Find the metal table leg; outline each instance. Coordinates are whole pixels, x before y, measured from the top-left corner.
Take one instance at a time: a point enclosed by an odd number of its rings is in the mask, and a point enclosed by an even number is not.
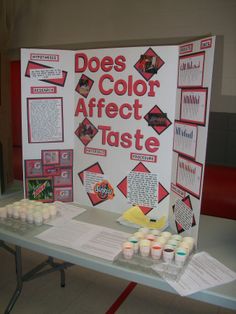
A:
[[[26,282],[56,271],[60,271],[61,287],[65,287],[65,270],[69,267],[73,266],[73,264],[66,262],[59,263],[55,262],[52,257],[48,257],[48,259],[35,267],[23,275],[22,270],[22,266],[21,247],[16,246],[14,250],[9,247],[2,242],[0,242],[0,245],[15,256],[16,278],[17,283],[16,288],[5,310],[4,314],[10,313],[17,300],[20,295],[23,286],[23,282]],[[42,270],[49,265],[50,269]]]
[[[23,284],[22,275],[22,269],[21,252],[21,248],[17,246],[16,245],[15,254],[15,259],[16,271],[16,275],[17,283],[15,291],[4,313],[6,314],[10,313],[21,292]]]

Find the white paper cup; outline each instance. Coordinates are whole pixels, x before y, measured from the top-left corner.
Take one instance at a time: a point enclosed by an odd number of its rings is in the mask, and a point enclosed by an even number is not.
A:
[[[134,236],[132,236],[128,238],[128,241],[132,243],[133,245],[135,255],[137,252],[138,254],[139,246],[139,239]]]
[[[158,242],[162,244],[162,246],[166,244],[167,240],[165,237],[160,236],[156,238],[156,242]]]
[[[22,211],[22,209],[19,214],[20,216],[21,221],[24,222],[26,221],[26,217],[27,217],[26,211]]]
[[[172,234],[171,233],[167,231],[164,231],[160,233],[160,237],[161,236],[167,239],[168,240],[171,236]]]
[[[149,228],[143,227],[141,227],[141,229],[140,227],[138,231],[144,234],[145,237],[149,232]]]
[[[171,245],[175,250],[178,246],[179,244],[179,242],[173,239],[169,239],[167,242],[167,244]]]
[[[6,205],[7,213],[7,215],[10,219],[12,217],[13,213],[13,207],[10,203],[9,205]]]
[[[192,251],[194,247],[194,238],[192,237],[184,237],[182,243],[188,243],[189,245],[190,251]]]
[[[51,205],[48,206],[48,208],[49,212],[52,217],[55,217],[57,213],[57,210],[56,205],[51,204]]]
[[[139,240],[144,238],[145,236],[142,232],[138,231],[139,232],[136,232],[132,235],[134,236],[139,239]]]
[[[194,238],[189,236],[187,236],[183,238],[183,241],[186,242],[194,244]]]
[[[150,253],[151,241],[146,239],[142,239],[141,241],[140,239],[140,252],[141,256],[145,257],[149,256]]]
[[[41,213],[42,213],[43,221],[48,221],[48,220],[50,217],[50,213],[48,208],[47,207],[43,207]]]
[[[18,205],[13,207],[13,211],[12,215],[14,219],[19,219],[20,215],[20,208]]]
[[[155,242],[154,242],[151,247],[151,255],[153,259],[158,260],[161,258],[162,252],[162,247],[159,243]]]
[[[0,219],[4,220],[5,219],[7,218],[7,211],[6,207],[0,207]]]
[[[175,264],[178,266],[182,267],[184,264],[188,256],[188,255],[187,251],[182,248],[178,248],[175,253]]]
[[[151,241],[155,241],[156,240],[156,236],[154,234],[150,233],[148,234],[147,234],[145,238]]]
[[[128,241],[126,242],[124,242],[122,248],[123,257],[126,259],[132,259],[132,258],[134,254],[134,250],[133,243],[132,243]]]
[[[183,237],[182,236],[178,234],[175,234],[171,236],[171,239],[175,240],[180,242],[180,240],[181,242]]]
[[[184,249],[187,253],[189,255],[191,251],[191,244],[190,244],[186,242],[181,242],[179,246],[179,248],[180,248]]]
[[[159,231],[161,230],[155,229],[151,229],[151,233],[157,237],[158,236],[159,236],[161,232]]]
[[[12,204],[14,207],[17,206],[21,205],[20,201],[17,201]]]
[[[32,209],[28,209],[26,217],[27,222],[31,224],[34,222],[33,211]]]
[[[172,262],[174,258],[175,252],[176,251],[172,248],[167,246],[166,245],[163,251],[163,260],[168,263]]]
[[[42,225],[43,221],[43,217],[41,212],[37,211],[33,214],[34,223],[37,225]]]

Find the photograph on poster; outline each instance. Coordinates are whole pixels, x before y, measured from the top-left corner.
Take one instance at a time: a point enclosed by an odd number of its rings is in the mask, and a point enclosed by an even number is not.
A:
[[[186,89],[186,88],[181,90],[180,117],[181,120],[184,121],[194,123],[201,125],[205,125],[206,121],[206,116],[207,96],[208,88],[194,89]]]
[[[205,52],[201,52],[193,54],[179,57],[179,61],[178,82],[178,86],[179,88],[184,87],[202,87],[203,84],[204,68]]]
[[[79,125],[75,132],[75,133],[80,140],[85,146],[89,144],[92,140],[93,138],[98,132],[97,128],[86,118],[79,124]]]
[[[68,166],[72,166],[73,164],[73,150],[71,149],[69,150],[60,150],[60,166],[62,166],[63,168],[63,166],[67,167]]]
[[[162,134],[166,129],[172,125],[172,123],[170,119],[168,117],[167,113],[163,112],[156,104],[144,117],[148,124],[148,126],[152,127],[154,131],[158,133],[158,135]]]
[[[92,205],[95,206],[102,203],[108,199],[108,196],[107,198],[103,198],[99,197],[98,193],[94,193],[94,187],[97,183],[101,182],[105,179],[105,175],[99,163],[97,162],[83,170],[78,173],[78,175],[89,199]]]
[[[85,75],[83,74],[79,80],[77,85],[75,89],[78,93],[86,98],[88,96],[91,89],[93,85],[94,81]]]
[[[174,128],[174,137],[173,150],[179,153],[187,156],[191,158],[195,158],[196,154],[197,139],[198,131],[198,130],[196,125],[184,123],[179,121],[175,121]]]
[[[60,172],[59,174],[54,176],[54,187],[58,186],[62,187],[63,186],[72,186],[73,182],[72,173],[72,168],[66,168],[62,167],[64,168],[60,168]]]
[[[73,200],[73,188],[71,187],[55,187],[54,190],[54,201],[68,202],[72,202]]]
[[[60,159],[60,151],[58,150],[42,150],[41,153],[42,161],[43,165],[59,165]]]
[[[50,98],[27,98],[27,106],[28,128],[28,139],[29,143],[34,143],[57,142],[64,142],[63,117],[63,102],[61,97],[54,97]]]
[[[31,159],[29,160],[25,160],[25,171],[26,177],[42,177],[43,174],[42,165],[41,159]]]
[[[178,156],[177,165],[177,172],[176,185],[193,195],[198,198],[200,197],[200,191],[202,179],[202,169],[203,165],[197,162],[192,161],[181,156]]]
[[[25,77],[27,77],[31,79],[36,79],[45,82],[63,87],[65,85],[67,74],[67,72],[60,69],[56,69],[46,65],[37,63],[36,62],[28,61],[28,62],[25,73]]]
[[[142,75],[144,79],[148,81],[155,73],[156,75],[158,71],[163,65],[165,63],[157,53],[151,48],[149,48],[145,53],[141,54],[139,59],[137,63],[134,66],[137,71]]]
[[[40,178],[27,178],[26,181],[26,194],[27,198],[31,200],[35,200],[45,202],[53,202],[54,199],[53,194],[53,182],[52,178],[48,177],[44,178],[44,177]]]

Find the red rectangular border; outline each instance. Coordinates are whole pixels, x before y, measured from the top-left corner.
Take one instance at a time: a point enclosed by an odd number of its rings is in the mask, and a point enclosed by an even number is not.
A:
[[[198,131],[197,125],[192,124],[183,122],[181,121],[176,120],[174,124],[174,129],[177,122],[178,123],[184,125],[188,125],[188,126],[196,128],[196,135],[197,133],[196,138],[195,149],[193,157],[192,155],[185,154],[187,153],[180,151],[179,151],[176,149],[174,149],[175,137],[175,132],[174,130],[173,145],[173,151],[177,152],[178,153],[187,157],[195,159],[196,155],[197,147]]]
[[[200,47],[201,50],[206,49],[208,49],[212,47],[212,38],[207,38],[209,39],[205,39],[201,40]]]
[[[36,95],[41,94],[56,94],[57,92],[57,87],[55,86],[31,86],[30,89],[31,94],[38,94]],[[38,88],[38,92],[37,90]]]
[[[204,74],[205,58],[205,53],[204,51],[196,53],[185,55],[179,57],[178,74],[178,80],[177,87],[180,88],[189,88],[193,87],[197,88],[198,87],[202,87],[203,85]],[[181,60],[189,58],[193,58],[197,56],[201,56],[202,54],[203,58],[202,73],[201,81],[200,84],[192,85],[181,85],[179,84],[180,72],[180,66]]]
[[[204,165],[195,161],[193,161],[187,158],[183,158],[185,157],[179,155],[178,158],[177,163],[176,180],[176,186],[179,187],[185,191],[189,193],[199,199],[200,199],[200,195],[202,182],[203,166]],[[197,194],[194,192],[188,189],[187,187],[183,186],[177,182],[178,174],[178,166],[179,158],[185,159],[186,160],[191,163],[197,165],[200,169],[201,167],[201,175],[199,187],[199,193]]]
[[[60,150],[42,150],[41,153],[41,157],[42,163],[43,165],[47,165],[49,166],[54,165],[59,166],[60,164]],[[49,153],[56,153],[56,158],[55,162],[50,162],[46,160],[46,154]]]
[[[36,97],[34,98],[27,98],[27,117],[28,135],[28,143],[34,144],[39,143],[59,143],[64,142],[64,127],[63,110],[63,98],[61,97]],[[36,142],[32,142],[31,137],[31,127],[29,117],[29,112],[30,100],[35,100],[37,99],[43,100],[46,99],[60,99],[61,101],[61,107],[62,127],[62,140],[58,141],[49,141],[43,142],[45,141]]]
[[[52,177],[36,177],[34,178],[26,178],[25,183],[26,198],[29,198],[28,184],[29,180],[43,180],[47,181],[45,180],[50,180],[52,185],[52,198],[44,199],[40,199],[36,201],[38,201],[46,203],[51,202],[55,201],[54,200],[54,190]]]
[[[107,155],[107,151],[105,149],[97,148],[89,147],[85,146],[84,149],[84,154],[94,155],[99,156],[106,157]],[[101,153],[101,154],[99,153],[100,151]]]
[[[197,89],[191,88],[183,88],[181,91],[180,109],[180,118],[183,122],[184,121],[192,123],[196,123],[196,124],[205,126],[206,122],[207,103],[208,93],[208,88],[195,88]],[[203,121],[193,120],[189,120],[185,118],[182,117],[183,102],[182,104],[183,94],[186,92],[201,92],[205,93],[205,105]]]
[[[186,196],[186,192],[181,189],[179,189],[181,188],[177,186],[173,183],[171,183],[171,191],[178,195],[182,198],[184,198]],[[178,190],[178,189],[181,191],[180,193]],[[182,195],[181,193],[182,191]]]
[[[40,61],[55,62],[59,62],[59,55],[57,54],[38,53],[30,53],[30,60],[35,61]],[[40,58],[36,58],[37,55]]]
[[[61,171],[61,168],[59,166],[49,165],[43,165],[43,176],[56,176],[60,175]]]
[[[45,69],[52,68],[54,67],[47,66],[43,64],[35,63],[37,62],[28,61],[27,68],[26,66],[25,76],[30,78],[30,70],[33,69]],[[67,75],[67,72],[62,70],[62,78],[50,79],[43,79],[38,81],[46,82],[51,84],[56,85],[63,87],[64,87]]]
[[[73,171],[72,167],[62,167],[60,168],[61,172],[60,170],[60,175],[55,175],[54,178],[54,187],[72,187],[73,185]],[[63,174],[63,170],[66,171],[64,170],[68,170],[70,171],[70,175],[69,182],[65,184],[66,183],[58,184],[60,183],[56,183],[56,179],[57,177],[61,177]]]
[[[69,167],[71,166],[72,168],[73,164],[73,149],[63,149],[65,150],[60,150],[60,166],[63,167]],[[69,154],[71,155],[69,159],[69,162],[67,163],[62,163],[62,161],[63,157],[64,159],[63,154]]]
[[[25,174],[26,178],[38,178],[42,177],[43,173],[43,169],[41,159],[28,159],[24,161],[25,165]],[[29,176],[28,168],[29,170],[29,165],[27,164],[32,163],[34,162],[40,163],[41,171],[39,174],[35,175],[35,174],[31,176],[30,174]]]
[[[157,163],[157,157],[156,155],[144,154],[132,152],[130,154],[130,159],[136,161],[142,162],[146,162]],[[138,155],[137,156],[143,157],[143,159],[139,159],[134,157],[134,155]]]
[[[54,200],[56,201],[69,202],[73,202],[73,188],[71,187],[55,187],[54,190]],[[71,198],[67,198],[66,200],[63,200],[57,196],[57,192],[62,191],[64,190],[65,191],[71,191]]]
[[[180,54],[184,54],[191,53],[193,50],[193,43],[189,43],[187,44],[181,45],[180,48],[179,52]]]

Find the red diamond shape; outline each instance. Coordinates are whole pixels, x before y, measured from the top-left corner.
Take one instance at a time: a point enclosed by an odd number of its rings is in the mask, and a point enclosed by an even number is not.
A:
[[[141,74],[146,81],[149,81],[152,77],[155,73],[156,74],[159,69],[163,66],[164,62],[154,51],[152,48],[149,48],[145,53],[140,56],[140,58],[134,66],[137,71]]]
[[[92,140],[95,135],[96,135],[98,131],[96,127],[86,118],[79,124],[79,125],[75,132],[75,133],[80,140],[85,146],[89,144]]]
[[[144,119],[148,122],[149,126],[151,126],[159,135],[163,132],[172,124],[170,120],[169,120],[167,116],[159,107],[155,105],[144,117]],[[158,123],[159,122],[158,120],[156,125],[154,124],[156,123],[151,124],[150,121],[151,118],[149,117],[152,115],[158,115],[162,117],[161,119],[161,123]]]
[[[187,207],[188,206],[191,210],[192,208],[192,206],[191,201],[189,195],[182,199],[182,203],[183,201]],[[176,225],[177,231],[179,234],[185,231],[181,225],[176,221],[175,222]],[[192,222],[192,227],[196,225],[196,222],[194,214],[193,213]],[[172,210],[173,208],[173,213],[175,210],[175,205],[173,205]]]
[[[159,183],[158,186],[158,203],[159,203],[168,195],[169,195],[168,191],[165,189],[161,183]],[[125,177],[117,186],[117,187],[126,198],[127,196],[127,177]],[[150,171],[141,163],[140,163],[131,171],[134,171],[150,173]],[[139,206],[145,215],[146,214],[152,210],[152,208],[143,206]]]

